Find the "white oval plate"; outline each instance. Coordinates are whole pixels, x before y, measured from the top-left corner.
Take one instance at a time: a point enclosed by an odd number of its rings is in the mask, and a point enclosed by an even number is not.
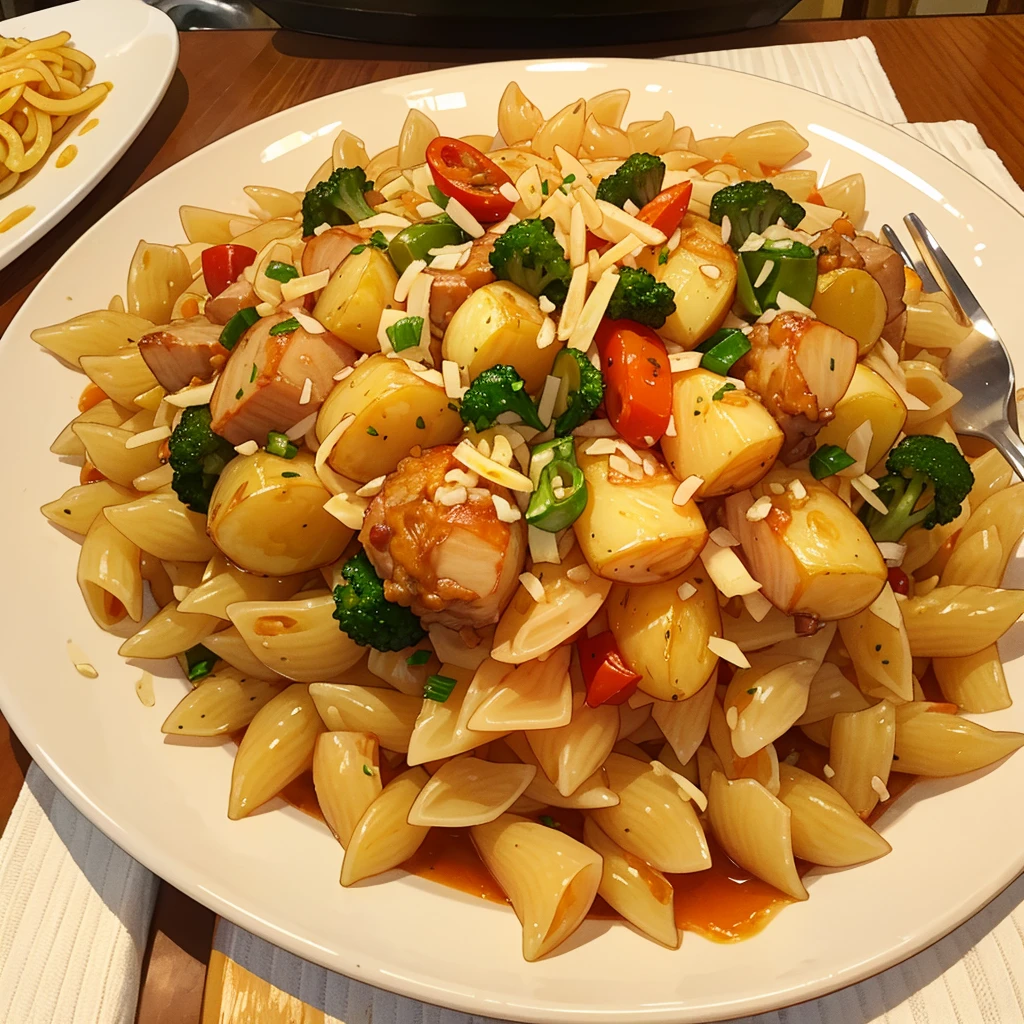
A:
[[[921,782],[881,820],[895,852],[878,862],[841,872],[817,872],[809,878],[810,901],[786,908],[760,935],[737,945],[717,945],[690,934],[676,953],[641,938],[623,924],[589,920],[557,954],[535,965],[522,962],[520,927],[510,911],[397,872],[345,891],[338,884],[340,852],[324,827],[279,801],[239,823],[225,818],[232,754],[229,745],[164,741],[159,723],[186,690],[174,667],[157,680],[157,707],[145,708],[132,693],[139,671],[120,662],[116,641],[92,625],[74,584],[77,545],[47,524],[35,509],[77,481],[77,471],[48,455],[47,445],[71,416],[83,378],[64,369],[29,341],[29,329],[96,307],[124,289],[127,265],[138,239],[180,241],[179,203],[243,210],[246,183],[302,188],[341,125],[365,138],[371,153],[393,143],[409,106],[425,110],[451,135],[494,131],[497,99],[513,77],[549,115],[575,98],[626,85],[633,93],[627,119],[659,117],[666,108],[701,137],[731,133],[757,122],[786,117],[810,140],[810,164],[834,178],[864,171],[872,226],[919,212],[1009,338],[1018,319],[1021,218],[993,193],[942,157],[887,125],[805,91],[722,70],[672,62],[563,60],[458,68],[365,86],[299,106],[252,125],[192,156],[133,193],[69,250],[28,299],[0,345],[0,407],[5,427],[6,542],[0,548],[0,604],[7,640],[0,678],[0,702],[11,724],[44,770],[92,821],[156,873],[231,920],[290,951],[373,985],[470,1013],[541,1022],[676,1022],[718,1019],[767,1010],[827,993],[903,960],[954,928],[1010,882],[1024,865],[1024,818],[1015,811],[1024,785],[1024,758],[1019,755],[967,781]],[[75,638],[100,670],[98,680],[84,680],[69,664],[64,645]],[[1024,704],[985,720],[996,727],[1024,728]],[[1016,690],[1022,667],[1016,660],[1007,670]],[[1005,645],[1008,660],[1019,655],[1019,638]]]
[[[70,3],[0,22],[0,35],[39,39],[63,30],[71,33],[71,44],[97,61],[91,82],[111,81],[115,87],[96,109],[78,120],[99,119],[99,125],[80,138],[76,129],[59,145],[51,149],[40,168],[8,194],[0,196],[0,221],[26,205],[35,208],[31,215],[0,234],[0,269],[7,265],[75,208],[121,157],[151,117],[169,85],[178,60],[178,34],[171,20],[162,11],[135,0],[76,0]],[[63,169],[56,166],[57,153],[71,142],[78,147],[78,155]]]

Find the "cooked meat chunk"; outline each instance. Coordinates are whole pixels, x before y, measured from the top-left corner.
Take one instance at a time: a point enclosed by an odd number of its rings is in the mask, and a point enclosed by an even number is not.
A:
[[[302,275],[311,275],[326,269],[331,275],[356,246],[367,242],[373,232],[367,228],[361,228],[356,225],[336,226],[318,236],[310,237],[306,242],[302,257]]]
[[[431,289],[430,316],[432,328],[437,332],[443,334],[457,309],[477,289],[496,280],[489,259],[497,235],[489,232],[472,243],[469,258],[463,266],[451,271],[427,269],[427,273],[435,278]]]
[[[219,342],[220,327],[212,323],[204,316],[197,316],[160,327],[140,338],[138,345],[141,355],[161,386],[171,393],[187,386],[194,378],[205,381],[211,378],[214,372],[222,367],[229,353]]]
[[[849,267],[860,269],[864,268],[864,261],[851,239],[841,234],[833,227],[820,233],[813,244],[818,253],[818,273],[823,274],[836,269]]]
[[[217,325],[224,325],[237,313],[243,308],[254,307],[259,304],[260,300],[253,289],[251,284],[243,277],[231,284],[217,296],[208,300],[204,308],[204,314],[208,320]]]
[[[442,445],[402,460],[368,508],[359,538],[384,585],[386,599],[411,608],[424,624],[439,623],[455,629],[495,624],[516,589],[525,554],[525,531],[522,520],[507,524],[498,519],[492,494],[512,501],[508,491],[483,479],[464,481],[468,471],[452,457],[454,446]],[[457,504],[447,505],[440,498],[460,498]],[[456,479],[446,481],[447,473]]]
[[[736,367],[737,375],[742,375],[747,388],[757,393],[785,432],[788,441],[783,455],[791,460],[802,457],[801,439],[814,435],[832,417],[834,406],[845,393],[853,377],[858,351],[856,341],[832,327],[799,313],[782,312],[769,324],[757,324],[750,335],[751,350]]]
[[[864,268],[877,282],[881,288],[887,302],[886,331],[902,317],[906,309],[903,299],[906,283],[905,266],[899,254],[889,246],[875,241],[866,236],[859,236],[852,241],[864,263]],[[897,341],[902,338],[902,330],[900,330]]]
[[[291,318],[286,311],[262,318],[250,328],[232,351],[211,399],[212,429],[235,445],[251,440],[264,444],[269,430],[284,431],[317,410],[333,386],[333,374],[354,363],[359,353],[330,333],[310,334],[301,327],[292,332],[274,335],[270,333],[272,327]],[[300,403],[307,378],[310,382],[309,400]]]

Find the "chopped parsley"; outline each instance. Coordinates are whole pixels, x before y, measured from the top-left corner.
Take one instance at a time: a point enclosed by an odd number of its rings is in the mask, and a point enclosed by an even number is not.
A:
[[[297,478],[300,474],[296,472],[290,471],[286,471],[281,474],[282,477],[287,478]]]
[[[371,778],[374,774],[372,768],[368,764],[364,764],[362,767],[363,774]]]
[[[663,248],[660,252],[658,258],[658,264],[663,265],[667,264],[669,256],[669,252],[667,248]]]
[[[378,432],[373,426],[369,426],[366,430],[367,434],[374,437],[378,436]]]
[[[728,382],[712,395],[713,401],[721,401],[724,395],[730,391],[736,390],[736,385],[730,382]]]
[[[428,650],[417,650],[405,660],[408,665],[413,667],[425,665],[430,659],[432,653]]]
[[[549,184],[547,179],[544,179],[541,183],[541,189],[542,195],[547,196],[549,192]]]
[[[416,418],[415,424],[418,429],[425,429],[425,422],[422,416]]]

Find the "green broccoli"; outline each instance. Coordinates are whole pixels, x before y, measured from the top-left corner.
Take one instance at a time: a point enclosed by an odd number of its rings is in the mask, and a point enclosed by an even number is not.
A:
[[[363,169],[356,167],[336,169],[326,181],[320,182],[306,193],[302,204],[303,236],[312,235],[315,229],[322,224],[333,226],[354,223],[373,216],[374,211],[365,200],[364,193],[373,188],[373,182],[367,180]]]
[[[891,451],[886,461],[888,475],[881,479],[875,493],[890,511],[884,515],[865,503],[860,512],[860,517],[876,542],[898,542],[909,529],[920,524],[930,531],[934,526],[951,522],[961,513],[961,504],[973,487],[974,477],[969,465],[954,444],[932,435],[913,435],[905,438]],[[930,487],[931,501],[918,508],[923,494]]]
[[[648,153],[636,153],[627,158],[614,173],[603,178],[598,185],[596,194],[597,200],[605,200],[623,209],[627,200],[631,201],[638,207],[642,207],[652,200],[661,190],[666,168],[664,162],[658,157]]]
[[[417,644],[427,635],[416,616],[406,607],[386,600],[382,583],[364,550],[343,565],[341,576],[347,582],[334,588],[335,611],[332,616],[339,622],[339,628],[358,644],[382,651],[399,651]]]
[[[521,220],[496,239],[489,257],[491,266],[498,278],[510,281],[536,297],[543,295],[557,306],[564,301],[572,274],[572,267],[565,258],[564,250],[553,234],[554,222],[551,218]]]
[[[605,314],[610,320],[629,319],[652,328],[660,328],[676,309],[675,294],[672,288],[666,284],[658,281],[646,269],[622,267]]]
[[[503,413],[510,412],[516,414],[522,422],[538,430],[544,430],[545,426],[539,418],[535,405],[526,390],[524,380],[512,366],[500,364],[485,370],[475,378],[463,397],[459,411],[463,421],[479,430],[488,429]]]
[[[713,196],[710,206],[710,221],[721,226],[725,217],[729,217],[730,227],[728,242],[737,252],[750,234],[759,234],[782,219],[789,228],[796,228],[805,216],[805,209],[793,201],[787,193],[774,187],[767,181],[741,181],[721,189]]]
[[[194,512],[205,514],[208,510],[210,498],[220,473],[236,453],[231,443],[211,430],[211,411],[208,405],[186,407],[168,442],[170,456],[169,461],[173,471],[172,486],[179,499]]]
[[[554,407],[556,436],[565,436],[589,418],[603,401],[604,393],[604,381],[601,371],[593,365],[581,350],[567,348],[560,351],[556,357],[550,374],[561,380]]]

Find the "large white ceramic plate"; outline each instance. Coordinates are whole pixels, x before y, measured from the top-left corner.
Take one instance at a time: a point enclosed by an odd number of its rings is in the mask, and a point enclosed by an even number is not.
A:
[[[179,241],[178,204],[243,209],[240,189],[248,183],[300,188],[329,152],[330,140],[341,125],[365,138],[371,151],[393,144],[409,106],[428,111],[445,133],[492,132],[499,95],[513,77],[548,114],[577,98],[624,85],[633,91],[628,119],[659,117],[666,108],[701,136],[729,134],[755,122],[786,117],[809,139],[810,163],[832,180],[856,170],[865,173],[872,226],[918,211],[1010,339],[1019,320],[1019,216],[1001,199],[949,162],[891,127],[804,91],[721,70],[669,62],[562,60],[460,68],[370,85],[290,109],[226,138],[167,171],[126,199],[68,252],[30,296],[0,346],[0,404],[4,425],[5,542],[0,547],[0,606],[6,641],[0,677],[0,705],[43,769],[92,821],[155,872],[228,918],[295,953],[377,986],[471,1013],[542,1022],[674,1022],[719,1019],[791,1004],[855,982],[913,954],[963,921],[1012,880],[1024,865],[1024,817],[1016,812],[1024,782],[1024,755],[961,782],[921,782],[881,820],[892,856],[848,871],[815,873],[809,880],[810,901],[787,908],[762,934],[739,945],[716,945],[690,934],[676,953],[658,947],[618,923],[588,921],[557,955],[531,966],[520,959],[520,928],[510,911],[398,873],[343,891],[338,884],[340,852],[324,827],[280,803],[235,824],[225,818],[232,752],[228,745],[169,742],[158,733],[161,721],[186,688],[171,672],[158,680],[156,708],[143,707],[132,690],[139,671],[118,660],[115,641],[92,625],[73,582],[78,545],[46,524],[35,509],[76,481],[78,472],[47,455],[47,444],[71,415],[82,380],[32,345],[29,329],[105,304],[124,287],[127,264],[138,239]],[[86,681],[69,665],[64,644],[73,637],[99,668],[99,679]],[[1023,704],[986,720],[997,727],[1024,727]],[[1020,691],[1019,643],[1006,644],[1012,690]]]
[[[0,22],[0,35],[39,39],[61,31],[70,31],[73,45],[97,61],[92,82],[112,81],[114,88],[101,104],[81,120],[97,117],[100,123],[81,138],[76,131],[47,155],[43,165],[9,194],[0,196],[0,223],[10,214],[28,205],[35,212],[0,234],[0,269],[12,261],[72,210],[117,162],[151,117],[167,89],[178,60],[178,35],[166,14],[137,0],[76,0],[70,3]],[[71,142],[78,147],[78,154],[66,167],[58,168],[55,161],[58,151]]]

